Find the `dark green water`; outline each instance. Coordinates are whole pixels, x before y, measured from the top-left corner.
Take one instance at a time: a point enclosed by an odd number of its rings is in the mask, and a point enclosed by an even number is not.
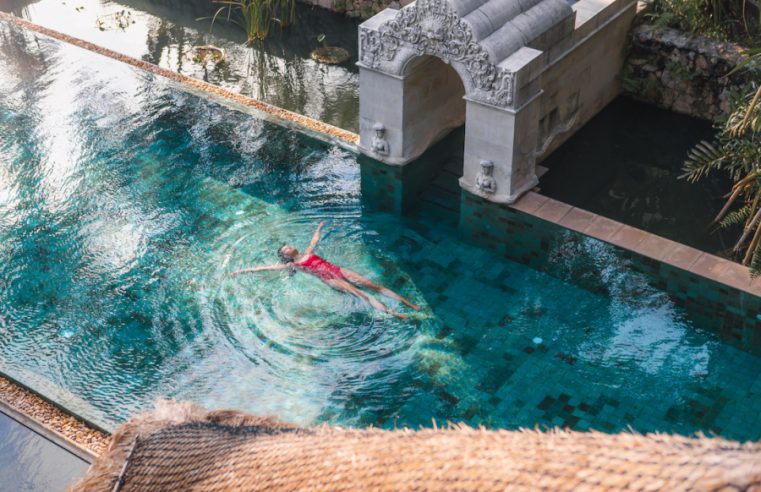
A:
[[[718,253],[732,247],[736,236],[732,230],[711,231],[707,227],[723,205],[723,197],[731,187],[728,176],[716,174],[696,184],[680,179],[682,164],[690,149],[702,140],[712,141],[714,131],[710,123],[643,104],[620,96],[541,164],[551,169],[539,180],[542,193],[562,201],[711,253]]]

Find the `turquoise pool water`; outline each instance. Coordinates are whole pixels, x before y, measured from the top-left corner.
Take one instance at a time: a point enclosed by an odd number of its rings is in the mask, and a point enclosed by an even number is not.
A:
[[[0,25],[0,103],[0,370],[108,428],[160,397],[190,399],[210,407],[232,407],[301,423],[330,422],[348,425],[415,426],[450,420],[497,427],[565,426],[579,429],[664,431],[688,434],[701,430],[743,440],[761,437],[761,358],[722,342],[707,326],[699,326],[642,277],[624,269],[611,248],[590,239],[583,248],[600,266],[612,296],[602,295],[492,255],[457,238],[456,215],[430,208],[405,219],[363,209],[356,156],[184,92],[167,82],[81,50]],[[310,276],[273,273],[229,279],[225,275],[236,268],[276,262],[275,250],[286,240],[304,246],[320,219],[330,223],[318,253],[396,289],[425,308],[408,323],[372,311],[358,301],[334,292]]]

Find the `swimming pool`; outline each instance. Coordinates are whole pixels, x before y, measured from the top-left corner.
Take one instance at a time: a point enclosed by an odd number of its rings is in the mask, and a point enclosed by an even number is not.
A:
[[[601,265],[608,296],[501,258],[457,239],[456,216],[425,209],[410,218],[378,213],[363,208],[356,155],[181,91],[170,83],[93,54],[0,24],[0,98],[0,370],[107,428],[162,397],[194,400],[211,408],[230,407],[302,423],[329,422],[347,425],[419,426],[447,420],[507,428],[560,425],[580,429],[692,432],[701,430],[743,440],[761,437],[761,358],[721,341],[708,326],[698,326],[663,293],[618,262],[610,247],[589,239],[583,249]],[[319,253],[397,290],[425,307],[409,323],[382,315],[304,275],[266,274],[228,279],[226,273],[242,267],[276,262],[275,250],[286,240],[304,246],[319,220],[330,220]]]

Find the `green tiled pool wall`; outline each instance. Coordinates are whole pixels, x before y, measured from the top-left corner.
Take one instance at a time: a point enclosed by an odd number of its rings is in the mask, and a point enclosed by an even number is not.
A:
[[[755,354],[761,353],[761,299],[756,296],[658,261],[619,248],[618,254],[629,261],[630,268],[648,276],[654,286],[668,293],[671,299],[679,306],[683,308],[697,325],[708,327],[720,334],[722,338],[742,349]]]
[[[403,191],[405,187],[402,177],[404,166],[389,166],[363,155],[359,155],[358,159],[360,163],[362,196],[364,204],[375,210],[397,213],[401,213],[403,208]]]
[[[453,151],[452,144],[448,139],[444,139],[429,149],[420,157],[402,166],[391,166],[361,154],[358,156],[361,172],[361,183],[363,202],[374,210],[397,213],[406,213],[416,208],[420,194],[428,187],[442,167],[442,163]]]
[[[610,294],[611,287],[606,270],[611,261],[632,271],[642,274],[650,285],[666,292],[676,305],[683,309],[690,321],[696,326],[709,327],[734,346],[755,354],[761,353],[761,298],[641,255],[603,242],[517,210],[506,205],[496,204],[464,191],[461,196],[460,232],[462,237],[512,260],[520,262],[593,291]],[[636,301],[636,287],[627,293]],[[605,256],[606,261],[598,261]]]

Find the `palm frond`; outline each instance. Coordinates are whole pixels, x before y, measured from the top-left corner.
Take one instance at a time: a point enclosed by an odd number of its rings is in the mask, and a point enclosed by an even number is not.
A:
[[[725,159],[725,155],[718,149],[708,142],[703,140],[690,150],[683,166],[684,173],[678,177],[689,180],[691,182],[695,182],[706,176],[713,170],[720,169]]]
[[[719,226],[722,228],[730,228],[734,226],[740,225],[747,221],[750,218],[752,210],[750,205],[746,205],[735,211],[728,213],[724,218],[719,221]]]

